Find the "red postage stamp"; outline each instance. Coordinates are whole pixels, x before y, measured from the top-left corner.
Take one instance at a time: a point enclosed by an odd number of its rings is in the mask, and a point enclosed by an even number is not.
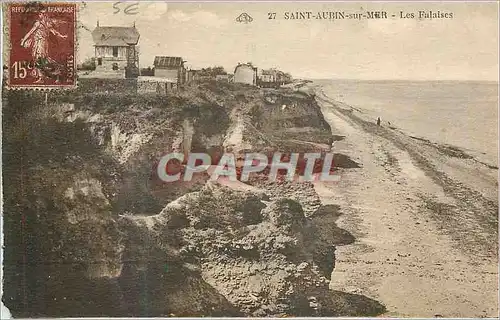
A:
[[[70,88],[76,86],[76,63],[75,59],[76,41],[75,31],[76,19],[76,3],[48,2],[26,2],[24,3],[8,3],[7,8],[7,16],[9,25],[8,38],[9,54],[8,75],[7,84],[9,88]]]

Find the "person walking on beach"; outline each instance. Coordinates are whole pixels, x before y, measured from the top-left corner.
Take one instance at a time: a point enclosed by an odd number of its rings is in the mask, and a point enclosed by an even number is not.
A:
[[[380,126],[381,122],[381,120],[379,116],[377,120],[377,125]]]

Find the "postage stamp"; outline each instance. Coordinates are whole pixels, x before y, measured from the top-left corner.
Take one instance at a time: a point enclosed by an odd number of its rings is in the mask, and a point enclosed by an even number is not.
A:
[[[76,73],[75,50],[76,38],[75,34],[76,12],[76,3],[52,3],[30,2],[28,3],[7,3],[8,43],[8,73],[7,84],[8,88],[37,88],[41,89],[74,87],[76,83]]]

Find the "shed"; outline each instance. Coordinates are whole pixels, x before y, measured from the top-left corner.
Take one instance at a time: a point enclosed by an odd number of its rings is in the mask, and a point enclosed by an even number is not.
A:
[[[155,67],[154,76],[164,78],[170,79],[174,79],[178,84],[184,84],[186,81],[186,70],[184,66],[184,60],[180,57],[160,56],[156,56],[154,62],[154,69]]]

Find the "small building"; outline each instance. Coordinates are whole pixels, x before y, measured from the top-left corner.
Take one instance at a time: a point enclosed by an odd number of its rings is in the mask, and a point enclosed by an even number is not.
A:
[[[94,54],[96,66],[95,72],[125,74],[125,70],[138,69],[139,61],[139,57],[137,45],[140,37],[140,35],[134,24],[132,27],[110,26],[100,26],[98,21],[96,27],[92,33],[94,45]]]
[[[268,69],[262,70],[258,78],[258,86],[266,88],[279,88],[282,84],[280,80],[280,75],[282,72],[274,68],[270,68],[272,69]]]
[[[246,63],[248,64],[238,64],[235,69],[234,72],[234,76],[233,81],[236,83],[243,83],[251,85],[257,85],[257,68],[252,65],[251,63]]]
[[[225,82],[230,82],[230,75],[228,74],[224,74],[226,75],[216,75],[215,79],[216,81]]]
[[[190,69],[192,70],[187,70],[187,74],[186,79],[187,82],[198,81],[206,81],[215,80],[215,77],[205,74],[202,70],[198,70]]]
[[[261,82],[266,83],[273,83],[277,81],[277,70],[273,69],[267,69],[261,71],[260,80]]]
[[[186,69],[184,66],[185,61],[180,57],[156,56],[154,62],[154,76],[157,77],[169,79],[174,80],[179,85],[183,85],[186,81]]]

